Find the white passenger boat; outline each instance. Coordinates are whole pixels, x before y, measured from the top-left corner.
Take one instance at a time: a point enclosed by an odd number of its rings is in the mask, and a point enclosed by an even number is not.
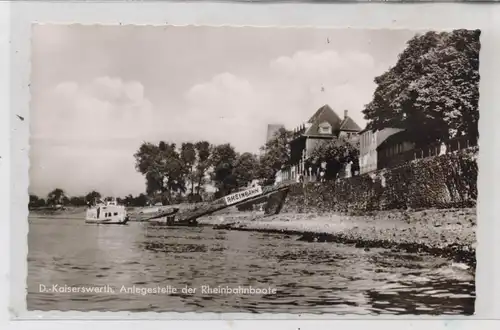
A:
[[[108,201],[104,203],[100,202],[95,205],[88,208],[86,214],[85,223],[105,224],[118,224],[122,225],[127,223],[129,219],[125,206],[117,204],[116,200]]]

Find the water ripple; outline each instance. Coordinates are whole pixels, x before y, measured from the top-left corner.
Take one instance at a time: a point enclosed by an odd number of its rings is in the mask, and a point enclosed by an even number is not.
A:
[[[215,230],[206,227],[192,228],[151,227],[140,223],[132,223],[125,227],[88,226],[78,221],[59,219],[31,219],[28,240],[28,287],[27,304],[29,310],[53,310],[155,312],[184,312],[303,313],[320,314],[324,313],[376,315],[380,314],[469,315],[474,313],[475,290],[473,270],[451,265],[451,261],[422,254],[413,254],[381,249],[366,250],[330,243],[302,242],[291,236],[271,234]],[[49,287],[53,284],[77,287],[112,286],[116,293],[52,293],[39,291],[42,284]],[[276,289],[276,293],[264,294],[243,294],[203,293],[203,286],[270,288]],[[178,292],[141,294],[140,289],[176,288]],[[120,287],[134,287],[140,291],[132,293],[122,293]],[[197,292],[183,292],[183,288],[194,288]]]

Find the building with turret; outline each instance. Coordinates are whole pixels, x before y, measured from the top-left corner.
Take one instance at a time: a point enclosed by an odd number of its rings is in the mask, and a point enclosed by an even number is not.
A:
[[[308,121],[300,125],[293,130],[293,137],[290,143],[290,164],[281,171],[282,180],[296,180],[299,174],[307,175],[307,170],[305,167],[306,160],[311,158],[312,152],[319,143],[337,138],[345,138],[354,142],[358,140],[361,129],[355,121],[348,115],[348,111],[344,109],[343,117],[340,117],[329,105],[324,105],[313,114]]]

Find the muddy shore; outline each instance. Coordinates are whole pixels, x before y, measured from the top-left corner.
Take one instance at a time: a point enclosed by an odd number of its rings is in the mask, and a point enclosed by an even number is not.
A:
[[[475,254],[476,240],[475,234],[477,217],[475,208],[458,209],[436,209],[416,211],[389,211],[377,212],[366,215],[314,214],[281,214],[265,217],[259,213],[239,213],[207,216],[199,219],[199,223],[203,225],[212,225],[216,228],[229,230],[255,231],[293,235],[298,235],[300,240],[315,242],[335,242],[345,244],[351,244],[365,249],[374,248],[385,248],[410,252],[425,252],[433,255],[446,257],[454,261],[463,263],[475,268],[476,262]]]

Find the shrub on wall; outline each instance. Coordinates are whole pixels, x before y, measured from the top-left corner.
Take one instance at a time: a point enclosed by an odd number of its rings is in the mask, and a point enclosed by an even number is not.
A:
[[[291,186],[283,208],[283,212],[316,212],[335,211],[339,212],[354,211],[364,211],[415,208],[469,207],[475,205],[477,197],[477,175],[478,171],[477,160],[478,147],[474,147],[443,155],[415,160],[401,165],[395,168],[383,170],[376,173],[323,183],[296,184]]]

